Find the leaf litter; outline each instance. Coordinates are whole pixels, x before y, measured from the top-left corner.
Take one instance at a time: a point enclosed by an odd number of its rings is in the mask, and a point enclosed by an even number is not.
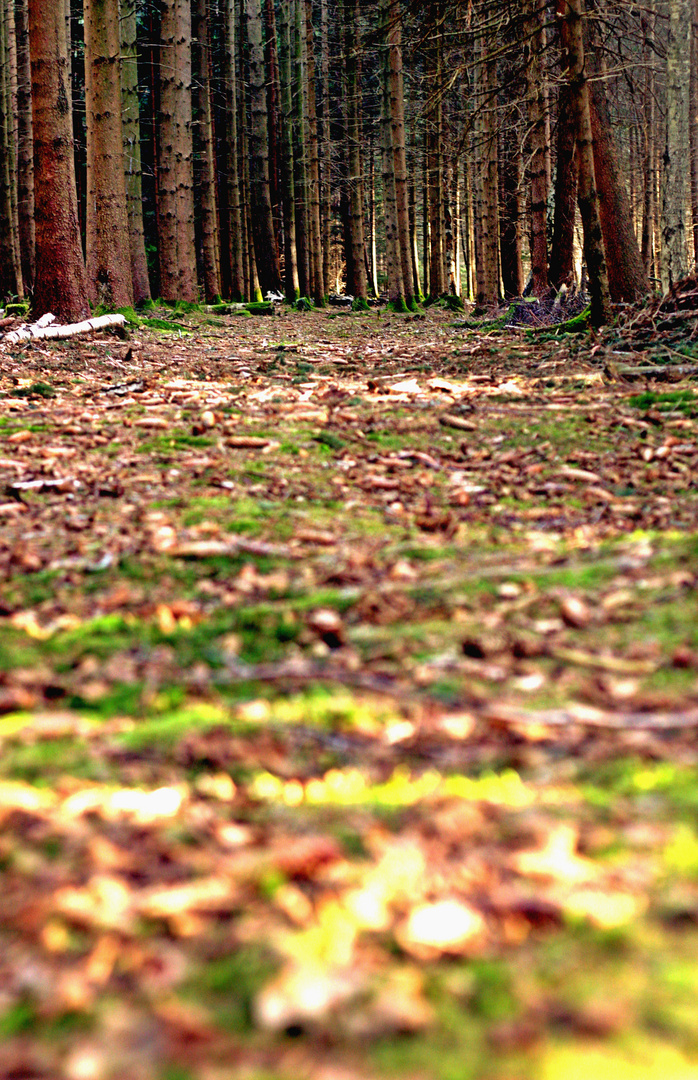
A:
[[[582,1058],[627,1076],[692,1075],[698,1038],[693,1005],[698,978],[698,835],[695,828],[698,700],[696,432],[691,379],[666,358],[689,338],[684,293],[664,319],[652,311],[597,340],[465,331],[436,310],[426,318],[317,312],[202,324],[192,312],[189,336],[166,342],[154,332],[29,345],[0,354],[0,668],[0,940],[0,1075],[74,1078],[209,1077],[563,1077]],[[666,370],[638,376],[613,360],[621,334],[631,360],[639,341]]]

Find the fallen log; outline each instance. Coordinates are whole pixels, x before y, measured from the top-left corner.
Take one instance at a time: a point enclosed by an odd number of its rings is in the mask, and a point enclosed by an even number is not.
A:
[[[65,339],[85,333],[114,326],[123,326],[127,322],[122,314],[108,314],[85,320],[77,323],[62,325],[52,325],[56,317],[48,313],[35,323],[25,327],[21,327],[5,335],[3,340],[9,344],[15,344],[21,341],[40,339]]]

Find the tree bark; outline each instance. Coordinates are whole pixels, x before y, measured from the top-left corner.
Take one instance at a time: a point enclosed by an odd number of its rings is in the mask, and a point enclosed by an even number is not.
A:
[[[532,291],[535,296],[542,297],[548,292],[547,205],[549,186],[548,155],[548,143],[546,139],[547,113],[547,98],[542,67],[543,23],[545,15],[545,7],[541,0],[530,0],[526,27],[528,38],[528,55],[526,64],[530,155],[531,222],[530,226]]]
[[[197,0],[194,6],[193,39],[196,76],[193,95],[194,115],[194,143],[196,168],[195,173],[196,200],[199,208],[199,246],[203,274],[204,296],[209,303],[219,298],[221,291],[220,276],[218,211],[210,71],[211,63],[209,29],[209,0]]]
[[[173,302],[179,299],[195,303],[198,297],[195,248],[191,74],[191,12],[189,0],[165,0],[162,8],[160,63],[160,114],[158,176],[158,215],[160,294],[164,299]]]
[[[563,285],[570,287],[574,282],[574,229],[577,200],[577,165],[575,128],[569,86],[563,83],[558,94],[558,118],[553,233],[550,258],[549,281],[557,291]],[[563,33],[567,24],[562,22]]]
[[[85,269],[78,226],[70,103],[70,90],[63,4],[46,5],[42,0],[29,0],[28,7],[32,86],[35,181],[36,271],[33,308],[35,317],[51,311],[62,322],[80,321],[89,315]]]
[[[589,279],[591,299],[591,320],[594,327],[609,322],[612,314],[602,230],[600,220],[595,177],[588,83],[585,71],[582,0],[558,0],[558,13],[566,22],[567,63],[563,65],[568,72],[571,111],[574,118],[578,161],[578,197],[584,236],[584,253]]]
[[[238,153],[238,110],[236,5],[235,0],[225,0],[224,17],[225,60],[226,124],[226,181],[228,248],[230,267],[230,297],[235,300],[241,300],[246,296],[243,245],[244,231],[242,217],[240,181],[240,167]]]
[[[593,144],[595,173],[599,202],[599,213],[604,240],[607,263],[610,295],[613,302],[635,302],[648,292],[648,282],[632,220],[629,198],[622,169],[613,144],[613,134],[604,84],[599,80],[590,83],[590,110]],[[592,63],[590,70],[595,71]]]
[[[686,276],[688,271],[686,210],[688,199],[688,170],[686,166],[690,159],[689,140],[689,68],[691,52],[690,40],[693,14],[692,0],[669,0],[669,23],[667,47],[666,130],[661,179],[662,286],[666,290]]]
[[[33,152],[33,129],[31,87],[31,67],[29,47],[28,7],[27,0],[15,0],[15,25],[17,41],[17,65],[18,69],[17,110],[18,225],[20,254],[24,287],[31,289],[34,283],[35,271],[34,171]]]
[[[343,34],[344,64],[346,83],[346,113],[345,144],[346,164],[345,189],[348,211],[346,247],[347,277],[347,291],[356,298],[365,299],[367,294],[366,260],[363,207],[364,202],[361,143],[362,139],[361,120],[361,75],[359,26],[360,0],[343,0]]]
[[[127,209],[131,274],[134,303],[140,303],[149,300],[151,296],[144,240],[140,117],[138,93],[138,64],[136,0],[121,0],[120,26],[121,42],[121,83],[123,162],[125,177],[125,190]]]
[[[284,278],[286,299],[293,303],[299,296],[299,281],[296,243],[295,198],[293,158],[293,88],[291,62],[291,9],[292,0],[280,0],[279,39],[280,92],[281,100],[281,181],[284,228]]]
[[[412,260],[407,178],[404,88],[402,39],[402,18],[399,0],[388,0],[385,12],[387,27],[387,71],[390,137],[393,162],[392,169],[394,180],[396,207],[397,241],[403,288],[402,294],[408,307],[413,307],[415,300]]]
[[[320,215],[320,182],[317,116],[316,109],[314,32],[312,20],[312,0],[305,0],[306,62],[308,171],[309,249],[309,260],[311,295],[316,305],[324,306],[325,302],[323,270],[321,224]]]

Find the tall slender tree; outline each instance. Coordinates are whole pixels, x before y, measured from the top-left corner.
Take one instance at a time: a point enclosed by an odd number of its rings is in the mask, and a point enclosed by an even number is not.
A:
[[[139,303],[149,300],[151,295],[144,237],[140,113],[138,87],[137,9],[136,0],[121,0],[120,13],[121,53],[121,79],[123,162],[127,211],[131,274],[134,302]]]
[[[78,225],[73,149],[64,7],[61,2],[46,6],[43,0],[30,0],[28,6],[32,85],[35,179],[36,269],[33,309],[37,316],[49,311],[67,322],[87,317],[89,313],[86,277]]]
[[[249,92],[250,114],[249,141],[249,166],[253,237],[259,283],[263,293],[279,289],[281,284],[276,240],[274,232],[269,177],[269,153],[265,86],[266,78],[262,31],[262,13],[261,0],[246,0],[246,27],[249,61]]]
[[[160,294],[166,300],[196,301],[198,297],[195,250],[193,170],[191,31],[191,0],[163,0],[160,31],[160,105],[158,159],[158,223]]]
[[[88,289],[92,302],[114,307],[131,305],[133,301],[128,223],[122,149],[119,13],[119,0],[84,0],[85,56],[85,84],[87,131],[87,171],[86,250]]]

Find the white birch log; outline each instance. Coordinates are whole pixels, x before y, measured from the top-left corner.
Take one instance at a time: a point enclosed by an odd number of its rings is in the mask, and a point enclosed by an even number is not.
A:
[[[26,327],[21,327],[5,335],[3,340],[10,345],[21,341],[37,339],[63,339],[112,326],[123,326],[126,321],[124,316],[120,314],[109,314],[67,325],[51,325],[56,317],[47,313],[34,324]]]

